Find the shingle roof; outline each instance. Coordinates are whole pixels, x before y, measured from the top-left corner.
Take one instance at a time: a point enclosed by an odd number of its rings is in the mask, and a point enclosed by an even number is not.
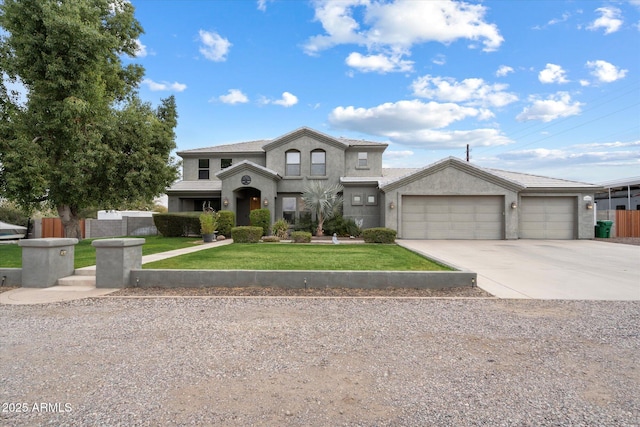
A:
[[[222,181],[217,179],[210,180],[182,181],[174,183],[166,192],[187,192],[210,191],[221,191]]]
[[[266,144],[270,142],[270,140],[257,140],[253,141],[243,142],[238,143],[226,144],[216,146],[180,151],[177,154],[181,156],[185,154],[222,153],[237,153],[258,152],[262,152],[264,151],[262,147]]]
[[[588,187],[599,188],[600,186],[592,184],[555,178],[548,177],[517,172],[507,171],[497,169],[485,168],[481,168],[486,171],[495,175],[511,181],[517,182],[527,188],[583,188]]]

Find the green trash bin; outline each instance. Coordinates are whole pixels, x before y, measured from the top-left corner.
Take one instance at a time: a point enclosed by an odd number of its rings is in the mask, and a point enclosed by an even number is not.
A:
[[[596,230],[596,237],[601,238],[610,238],[611,236],[611,231],[613,223],[613,221],[597,221]]]

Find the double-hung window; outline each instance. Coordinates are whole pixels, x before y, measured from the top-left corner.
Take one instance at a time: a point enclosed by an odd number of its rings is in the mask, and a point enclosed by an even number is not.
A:
[[[285,153],[286,159],[286,165],[285,176],[300,176],[301,172],[300,171],[300,163],[301,159],[300,152],[296,150],[290,150]]]
[[[326,176],[326,152],[323,150],[313,150],[311,153],[311,176]]]
[[[365,168],[368,166],[368,153],[366,152],[358,152],[358,167]]]
[[[206,180],[210,179],[210,160],[208,159],[198,159],[198,179],[201,180]]]

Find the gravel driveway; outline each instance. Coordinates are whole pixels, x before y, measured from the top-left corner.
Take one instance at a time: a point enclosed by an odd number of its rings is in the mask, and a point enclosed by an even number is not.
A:
[[[640,424],[640,302],[556,301],[477,299],[359,298],[116,298],[109,297],[33,306],[0,306],[0,425],[190,425],[327,426],[331,425],[540,426],[636,426]]]

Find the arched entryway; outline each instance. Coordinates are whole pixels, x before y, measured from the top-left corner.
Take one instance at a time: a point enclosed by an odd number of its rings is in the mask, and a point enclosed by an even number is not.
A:
[[[252,187],[245,187],[235,191],[234,193],[236,202],[236,224],[239,226],[246,226],[250,225],[250,213],[252,210],[261,208],[261,191]]]

